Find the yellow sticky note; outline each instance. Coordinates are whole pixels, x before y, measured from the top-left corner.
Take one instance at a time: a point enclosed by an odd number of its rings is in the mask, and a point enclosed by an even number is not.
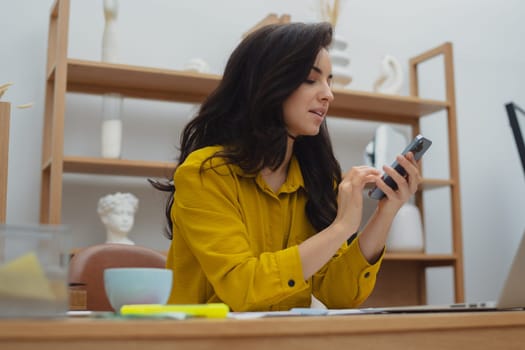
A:
[[[49,281],[44,272],[38,260],[37,256],[33,253],[28,253],[17,258],[1,266],[0,267],[0,298],[7,297],[27,298],[45,300],[54,300],[55,296],[51,288]]]
[[[141,316],[168,315],[174,313],[182,313],[190,316],[197,317],[220,318],[225,318],[229,311],[229,307],[223,303],[211,303],[207,304],[170,304],[166,305],[156,304],[148,304],[126,305],[122,306],[120,312],[122,316]]]

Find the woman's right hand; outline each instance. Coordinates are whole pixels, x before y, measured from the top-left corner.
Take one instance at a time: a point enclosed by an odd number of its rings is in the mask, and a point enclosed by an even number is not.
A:
[[[341,182],[338,187],[338,211],[333,225],[342,225],[349,236],[358,230],[361,224],[363,209],[363,194],[364,188],[367,183],[375,183],[377,179],[381,176],[381,172],[373,167],[365,166],[357,166],[351,168],[348,172],[344,174]]]
[[[342,180],[338,187],[338,208],[336,217],[331,225],[320,232],[299,244],[299,252],[301,259],[303,270],[303,275],[305,279],[309,278],[331,259],[344,242],[355,232],[359,229],[362,218],[363,206],[363,192],[364,188],[367,183],[375,183],[381,175],[380,171],[374,168],[366,166],[358,166],[352,168],[342,176]]]

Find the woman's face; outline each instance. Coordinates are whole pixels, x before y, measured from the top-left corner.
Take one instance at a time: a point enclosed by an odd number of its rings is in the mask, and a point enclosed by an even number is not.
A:
[[[327,50],[323,48],[319,52],[312,68],[306,81],[301,84],[283,103],[284,120],[289,134],[294,137],[301,136],[314,136],[318,134],[322,123],[327,113],[329,105],[334,99],[331,89],[332,69],[330,58]]]

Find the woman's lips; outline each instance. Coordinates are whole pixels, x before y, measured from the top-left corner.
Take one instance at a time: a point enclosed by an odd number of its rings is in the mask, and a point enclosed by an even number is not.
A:
[[[326,109],[313,109],[308,111],[314,114],[315,114],[321,118],[323,118],[325,115],[327,111]]]

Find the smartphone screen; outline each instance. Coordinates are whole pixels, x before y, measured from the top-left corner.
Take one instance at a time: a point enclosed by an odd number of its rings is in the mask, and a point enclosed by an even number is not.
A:
[[[407,147],[403,150],[402,155],[406,155],[408,152],[412,152],[414,154],[414,158],[417,162],[428,149],[433,142],[426,138],[421,135],[417,135]],[[379,200],[385,197],[385,193],[377,187],[375,185],[368,193],[369,197],[373,199]],[[388,174],[384,174],[382,178],[385,183],[390,187],[395,190],[397,190],[397,185],[395,181]],[[400,174],[403,176],[406,176],[406,172],[404,168],[395,161],[394,161],[391,166],[393,168]]]

